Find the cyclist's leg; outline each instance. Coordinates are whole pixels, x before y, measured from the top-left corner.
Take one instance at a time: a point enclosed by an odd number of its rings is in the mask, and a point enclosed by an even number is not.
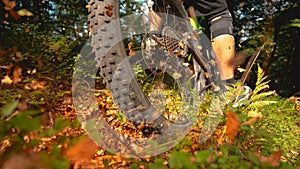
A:
[[[212,41],[212,45],[215,53],[218,58],[219,62],[219,67],[221,75],[221,79],[223,80],[227,80],[227,82],[232,81],[234,77],[234,65],[235,47],[235,43],[233,35],[233,29],[232,18],[229,12],[230,11],[226,11],[221,15],[213,18],[209,21],[210,23],[210,32]]]
[[[219,61],[219,65],[221,73],[221,77],[227,85],[235,84],[234,73],[235,65],[234,61],[235,53],[235,43],[233,35],[232,36],[233,31],[232,18],[228,10],[225,13],[220,16],[216,17],[211,20],[210,29],[212,41],[213,49],[217,56]],[[228,98],[233,101],[233,106],[236,107],[241,105],[243,100],[248,100],[252,92],[251,88],[245,85],[243,85],[238,87],[232,96],[232,98]]]

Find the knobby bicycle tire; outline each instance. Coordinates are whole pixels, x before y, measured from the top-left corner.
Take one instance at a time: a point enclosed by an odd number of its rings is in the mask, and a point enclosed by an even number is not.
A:
[[[101,75],[108,88],[114,95],[114,101],[118,106],[121,111],[130,112],[130,114],[127,114],[134,122],[138,124],[143,122],[143,119],[156,119],[153,123],[164,127],[169,125],[170,123],[164,116],[154,117],[156,115],[148,112],[153,112],[154,109],[149,100],[145,97],[143,92],[140,88],[138,82],[135,78],[129,80],[127,79],[122,79],[122,73],[126,73],[133,74],[129,62],[126,62],[127,55],[123,41],[116,42],[116,39],[121,39],[121,26],[119,22],[115,22],[115,30],[114,34],[110,33],[107,25],[119,18],[119,7],[120,3],[119,0],[89,0],[89,12],[88,17],[89,25],[92,31],[91,43],[95,54],[95,58],[97,65],[101,70]],[[169,5],[174,13],[181,18],[187,18],[187,14],[183,7],[182,3],[178,0],[165,0]],[[117,83],[112,83],[114,79]],[[119,66],[122,62],[123,66]],[[128,88],[123,86],[129,86]]]

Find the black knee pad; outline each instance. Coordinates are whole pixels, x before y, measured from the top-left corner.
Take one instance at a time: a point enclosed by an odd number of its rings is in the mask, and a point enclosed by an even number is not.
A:
[[[209,24],[210,24],[210,33],[211,39],[213,39],[218,36],[221,35],[226,34],[233,35],[233,26],[232,22],[233,20],[231,15],[229,11],[227,11],[222,14],[222,15],[215,17],[211,20]]]

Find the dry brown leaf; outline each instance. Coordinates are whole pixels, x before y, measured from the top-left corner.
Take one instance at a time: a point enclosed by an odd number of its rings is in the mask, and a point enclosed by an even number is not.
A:
[[[240,128],[241,124],[241,123],[236,114],[232,111],[228,111],[226,114],[227,119],[226,124],[226,133],[225,133],[230,143],[233,143]]]
[[[7,13],[6,12],[4,16],[6,20],[7,19],[9,18],[9,14]]]
[[[28,90],[40,90],[38,89],[43,90],[45,89],[45,85],[46,83],[42,81],[43,82],[39,82],[35,80],[32,80],[31,83],[25,85],[24,88]]]
[[[11,10],[16,6],[16,2],[15,1],[7,0],[2,0],[2,1],[4,5],[4,9],[7,10]]]
[[[279,165],[280,164],[280,160],[282,153],[282,151],[277,151],[279,152],[274,152],[272,156],[264,156],[258,153],[253,154],[255,155],[259,158],[260,162],[264,163],[268,163],[273,167],[275,167]]]
[[[22,56],[21,52],[16,52],[15,54],[17,58],[22,58]]]
[[[20,102],[17,106],[18,110],[20,111],[24,111],[28,109],[28,104],[25,102]]]
[[[29,33],[30,31],[29,27],[28,29],[27,27],[25,30],[26,33]]]
[[[18,64],[14,69],[13,72],[13,84],[16,84],[21,81],[22,69]]]
[[[129,44],[128,42],[129,55],[130,56],[134,55],[135,54],[135,50],[132,49],[132,45],[133,45],[131,41]]]
[[[14,19],[19,19],[21,17],[17,12],[13,10],[9,10],[9,12],[10,16]]]
[[[75,143],[75,145],[68,149],[67,150],[65,153],[69,160],[75,163],[90,163],[92,158],[94,157],[97,149],[97,144],[90,139],[89,137],[86,137],[82,139]]]

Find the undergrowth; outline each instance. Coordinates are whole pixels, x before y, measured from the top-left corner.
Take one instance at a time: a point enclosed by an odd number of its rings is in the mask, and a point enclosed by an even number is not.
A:
[[[250,99],[243,102],[243,105],[239,107],[233,107],[231,102],[225,106],[223,111],[224,115],[221,119],[214,134],[205,142],[199,142],[199,134],[205,118],[205,111],[207,112],[211,101],[209,97],[206,98],[200,109],[199,120],[194,124],[193,128],[186,138],[169,151],[163,154],[147,159],[127,159],[130,168],[138,168],[143,167],[152,169],[157,168],[270,168],[296,168],[300,165],[299,148],[300,133],[299,132],[299,98],[282,98],[273,91],[269,90],[268,81],[260,67],[258,70],[256,86]],[[71,135],[65,130],[72,130],[80,126],[77,120],[71,120],[63,116],[55,116],[52,126],[43,124],[43,116],[48,113],[47,106],[51,103],[59,102],[70,91],[61,90],[47,94],[44,92],[49,91],[49,86],[39,90],[30,91],[6,88],[1,84],[1,98],[0,143],[0,148],[1,164],[12,152],[19,152],[30,147],[37,149],[44,154],[41,159],[45,161],[45,154],[55,163],[45,162],[52,168],[69,168],[68,159],[65,158],[60,147],[65,144],[71,142],[75,142],[77,137],[81,136],[83,133],[79,133]],[[24,101],[20,99],[20,95],[28,95],[27,103],[31,106],[25,110],[20,111],[19,103]],[[229,118],[228,114],[236,114],[238,125],[228,124]],[[229,139],[228,128],[237,127],[237,131],[232,140]],[[232,95],[239,83],[230,90]],[[151,87],[151,84],[146,84],[146,89]],[[49,98],[56,98],[50,102]],[[115,167],[112,165],[107,165],[107,167]],[[46,147],[38,147],[42,145]]]

